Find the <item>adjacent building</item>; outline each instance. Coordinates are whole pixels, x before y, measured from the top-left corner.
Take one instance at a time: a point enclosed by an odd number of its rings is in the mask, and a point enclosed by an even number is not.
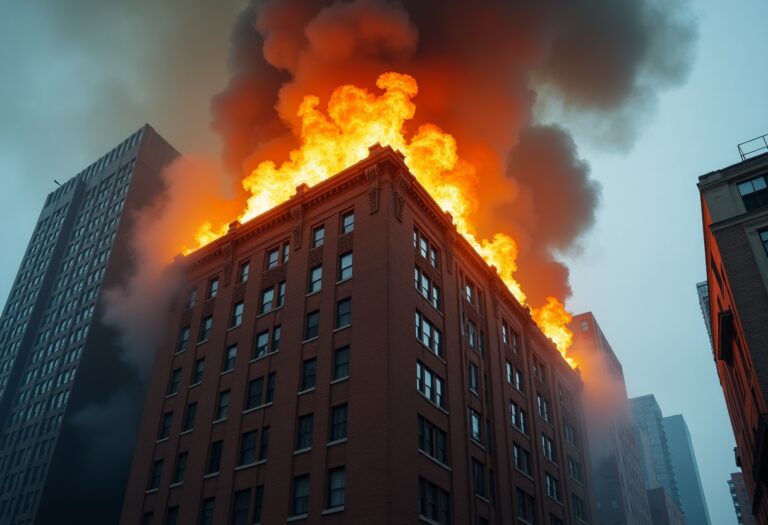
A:
[[[588,312],[573,317],[570,327],[574,334],[571,352],[578,362],[585,377],[584,407],[588,428],[596,510],[595,523],[599,525],[651,525],[652,523],[644,482],[644,476],[624,379],[622,366],[592,313]]]
[[[590,523],[589,451],[581,408],[582,382],[578,371],[570,368],[495,273],[456,232],[452,222],[408,171],[401,155],[390,148],[373,147],[367,159],[311,188],[300,186],[292,199],[244,224],[232,223],[229,234],[185,257],[187,288],[174,304],[164,345],[157,354],[120,523],[367,523],[497,524],[517,522],[557,524]]]
[[[768,479],[768,408],[765,400],[768,389],[768,154],[765,153],[699,177],[710,315],[714,356],[736,440],[736,463],[742,470],[745,482],[752,499],[752,512],[760,523],[768,523],[768,498],[766,494]],[[749,514],[745,508],[743,514]]]
[[[659,487],[646,490],[650,508],[653,525],[692,525],[697,522],[687,521],[683,514],[676,504],[671,499],[667,491],[663,487]]]
[[[711,318],[709,302],[709,292],[707,282],[703,281],[696,284],[698,298],[703,317],[710,342],[712,345],[712,337]]]
[[[752,504],[742,472],[731,473],[731,477],[728,481],[729,490],[733,501],[735,513],[737,518],[737,523],[741,525],[756,525],[757,523],[751,512]]]
[[[687,425],[682,415],[674,415],[663,418],[663,424],[670,452],[671,459],[680,496],[681,508],[689,525],[710,525],[710,519],[691,438]]]
[[[125,278],[130,270],[129,242],[134,213],[162,189],[160,172],[178,153],[149,126],[144,126],[73,178],[47,196],[0,319],[0,524],[61,523],[64,515],[67,523],[111,523],[118,520],[145,384],[120,358],[119,339],[114,330],[100,323],[103,290]]]

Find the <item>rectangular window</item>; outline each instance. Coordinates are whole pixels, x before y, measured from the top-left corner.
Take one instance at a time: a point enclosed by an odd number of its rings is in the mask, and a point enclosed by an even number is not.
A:
[[[432,304],[437,310],[441,310],[441,295],[439,286],[431,280],[427,274],[421,270],[420,266],[415,266],[414,273],[414,277],[415,287],[424,298]]]
[[[351,298],[346,298],[337,302],[336,313],[336,328],[340,328],[348,326],[351,324]]]
[[[295,450],[303,450],[311,448],[312,442],[313,420],[313,414],[308,414],[299,417],[298,420],[296,437]]]
[[[517,367],[513,367],[513,385],[516,389],[522,393],[525,393],[525,388],[523,375],[521,371]]]
[[[550,474],[545,472],[545,483],[546,491],[547,495],[557,501],[561,501],[561,493],[560,484],[559,480]]]
[[[237,327],[241,325],[243,319],[244,307],[244,303],[241,301],[234,305],[232,312],[232,315],[230,321],[230,328]]]
[[[256,459],[257,437],[257,431],[253,430],[242,434],[240,442],[239,466],[255,463]]]
[[[207,294],[207,298],[215,298],[217,295],[219,286],[219,282],[218,278],[213,278],[209,280]]]
[[[273,372],[268,375],[266,393],[266,402],[269,403],[273,402],[274,398],[274,394],[276,379],[276,374],[277,373]]]
[[[258,525],[261,523],[261,519],[263,506],[264,486],[260,485],[255,488],[254,501],[254,511],[252,521],[254,525]]]
[[[582,468],[580,463],[570,456],[568,456],[567,460],[569,476],[577,482],[582,483],[583,481]]]
[[[476,348],[478,344],[477,328],[474,322],[470,321],[467,321],[467,332],[468,344],[470,348]]]
[[[465,297],[469,303],[474,304],[475,294],[475,289],[474,285],[471,281],[467,280],[464,287]]]
[[[292,516],[306,515],[308,513],[309,491],[309,474],[304,474],[306,475],[297,476],[293,478],[292,499]]]
[[[269,445],[270,427],[263,427],[261,433],[261,437],[259,451],[258,460],[263,461],[267,459]]]
[[[450,507],[450,497],[448,492],[440,488],[426,479],[419,477],[419,515],[435,523],[441,525],[449,525],[451,522]]]
[[[472,463],[473,481],[475,495],[485,496],[485,469],[484,465],[480,462],[473,458]]]
[[[337,468],[330,469],[328,475],[328,488],[326,505],[328,509],[343,507],[345,504],[345,490],[346,474],[345,467],[335,467]]]
[[[347,438],[348,408],[348,404],[342,404],[332,407],[331,412],[331,417],[329,433],[329,443]]]
[[[169,508],[166,514],[166,518],[165,525],[177,525],[178,521],[178,506],[174,506]]]
[[[339,348],[334,351],[332,380],[338,380],[349,376],[349,346],[345,346],[340,348]]]
[[[324,245],[324,227],[325,226],[321,225],[316,227],[312,231],[312,247],[316,247]]]
[[[521,432],[527,435],[527,419],[525,410],[521,408],[518,404],[511,400],[510,400],[509,404],[509,408],[511,424]]]
[[[229,409],[230,395],[230,390],[226,390],[219,393],[218,402],[216,411],[216,415],[215,419],[219,420],[227,418]]]
[[[195,306],[196,300],[196,289],[194,288],[189,291],[186,302],[185,307],[187,310],[191,310]]]
[[[553,440],[547,436],[542,432],[541,438],[542,452],[545,457],[551,461],[557,463],[557,455],[556,446]]]
[[[469,415],[470,437],[475,441],[482,444],[482,426],[481,417],[479,413],[472,409],[469,409]]]
[[[200,358],[195,361],[195,363],[191,380],[191,384],[196,384],[201,382],[204,370],[205,358]]]
[[[517,517],[524,522],[534,525],[536,524],[535,501],[532,496],[521,489],[517,487],[516,491],[517,509]]]
[[[209,453],[207,466],[206,471],[206,475],[216,473],[220,470],[223,448],[223,441],[216,441],[211,444]]]
[[[524,448],[519,444],[517,442],[513,442],[513,452],[515,468],[529,476],[531,476],[531,460],[529,451]]]
[[[549,401],[540,394],[537,393],[537,406],[540,417],[548,423],[551,423],[551,412],[550,405]]]
[[[277,289],[278,291],[276,307],[280,307],[284,306],[285,301],[286,285],[286,281],[282,281],[278,284]]]
[[[150,477],[148,481],[148,485],[147,489],[151,490],[159,488],[161,478],[162,474],[163,464],[163,458],[158,460],[154,461]]]
[[[352,277],[353,271],[353,256],[352,252],[348,252],[339,256],[339,260],[338,281],[343,281]]]
[[[259,377],[249,382],[248,386],[248,390],[245,407],[247,409],[251,409],[260,406],[262,403],[262,397],[264,382],[264,377]]]
[[[187,464],[188,456],[188,452],[181,452],[177,456],[173,479],[174,484],[183,482]]]
[[[189,431],[193,429],[196,414],[197,406],[197,402],[192,402],[187,405],[185,413],[183,427],[182,431]]]
[[[469,387],[470,391],[476,395],[479,395],[479,370],[476,364],[470,361],[469,364]]]
[[[280,253],[278,247],[268,250],[266,254],[266,266],[267,270],[274,268],[279,265],[279,257]]]
[[[510,330],[509,326],[507,322],[503,320],[502,323],[502,340],[505,345],[509,345],[510,343]]]
[[[558,385],[558,393],[561,404],[568,410],[572,412],[574,411],[574,403],[573,398],[570,391],[561,385]]]
[[[532,371],[534,376],[541,382],[545,384],[547,383],[546,374],[546,365],[536,356],[532,356]]]
[[[342,235],[343,234],[351,233],[354,229],[355,222],[354,211],[349,211],[341,214],[341,227],[340,231]]]
[[[422,314],[417,309],[415,316],[416,338],[424,345],[437,355],[442,358],[444,357],[442,343],[442,333]]]
[[[578,496],[576,494],[572,494],[573,507],[576,518],[582,521],[586,522],[588,519],[587,509],[585,504],[583,500]]]
[[[205,499],[202,504],[200,516],[199,525],[214,525],[214,520],[213,522],[215,507],[215,498],[211,497]]]
[[[439,252],[435,245],[423,234],[416,228],[414,228],[413,237],[413,241],[414,247],[421,256],[431,264],[434,268],[439,269]]]
[[[739,183],[737,187],[747,211],[755,209],[762,206],[768,205],[768,179],[764,176],[758,176],[758,177]]]
[[[281,338],[281,325],[277,325],[273,327],[273,333],[271,349],[272,352],[276,352],[279,351]]]
[[[290,253],[290,243],[285,242],[282,247],[282,263],[284,263],[288,262]]]
[[[313,293],[317,292],[321,290],[322,282],[322,265],[314,266],[310,271],[308,293]]]
[[[273,309],[274,297],[275,288],[271,287],[266,289],[262,290],[261,296],[260,311],[261,314],[267,313]]]
[[[307,314],[305,328],[305,341],[319,336],[319,317],[320,315],[319,310],[316,310]]]
[[[417,390],[425,397],[433,403],[441,408],[445,408],[444,387],[444,383],[443,379],[419,361],[417,361],[416,370],[416,382]]]
[[[256,339],[256,345],[254,351],[254,358],[258,358],[262,357],[268,353],[269,347],[269,331],[264,331],[257,334]]]
[[[248,279],[250,266],[249,261],[247,261],[240,264],[238,276],[238,281],[242,283],[247,281]]]
[[[212,316],[211,315],[204,317],[201,323],[201,327],[199,335],[198,341],[201,342],[208,340],[211,331],[212,325]]]
[[[164,413],[158,433],[157,440],[168,438],[172,422],[173,412]]]
[[[564,431],[565,438],[567,442],[575,447],[578,447],[578,437],[576,429],[566,421],[564,419],[563,423]]]
[[[564,522],[558,517],[553,514],[550,514],[550,525],[564,525]]]
[[[520,338],[518,333],[514,331],[512,333],[512,343],[513,351],[517,354],[519,354],[520,350],[519,341],[520,343]]]
[[[187,349],[188,343],[190,336],[190,325],[185,325],[187,326],[182,327],[180,331],[179,339],[176,351],[181,352]]]
[[[173,370],[167,388],[166,395],[177,394],[181,378],[182,369],[178,368]]]
[[[250,489],[236,491],[233,499],[232,520],[232,525],[249,525],[248,519],[250,502]]]
[[[311,358],[303,361],[302,366],[301,391],[305,391],[310,389],[315,388],[316,382],[316,372],[317,358]]]
[[[448,456],[448,437],[446,432],[436,426],[420,415],[418,417],[419,432],[418,441],[419,449],[436,460],[445,465],[449,465]]]
[[[234,369],[236,360],[237,352],[237,345],[231,345],[226,348],[222,365],[222,372],[230,371]]]

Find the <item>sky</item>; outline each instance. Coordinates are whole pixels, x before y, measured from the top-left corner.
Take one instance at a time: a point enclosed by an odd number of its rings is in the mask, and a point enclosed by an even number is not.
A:
[[[737,7],[721,0],[697,0],[692,6],[700,26],[695,60],[686,84],[660,94],[655,108],[649,108],[634,144],[625,148],[605,147],[586,125],[569,121],[580,154],[603,189],[596,222],[577,253],[564,257],[570,267],[573,296],[566,305],[575,313],[591,309],[623,364],[630,396],[654,393],[665,415],[682,414],[688,423],[713,524],[736,524],[726,480],[734,469],[732,434],[696,294],[695,283],[705,278],[699,197],[696,186],[697,176],[739,161],[736,144],[768,132],[768,72],[762,67],[768,36],[763,21],[768,19],[768,4],[758,0],[742,0]],[[209,2],[189,0],[183,25],[175,11],[162,2],[109,3],[92,0],[78,0],[79,10],[63,2],[30,1],[10,7],[10,0],[0,0],[0,236],[4,244],[0,257],[0,301],[4,304],[46,194],[56,188],[53,179],[67,180],[147,121],[181,151],[216,155],[220,147],[209,128],[209,100],[226,85],[230,26],[243,5],[238,1]],[[83,24],[81,12],[93,13],[92,20]],[[163,46],[163,56],[153,52],[154,46]]]

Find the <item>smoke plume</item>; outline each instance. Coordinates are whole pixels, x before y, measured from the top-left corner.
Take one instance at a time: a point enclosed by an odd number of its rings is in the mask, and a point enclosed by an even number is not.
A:
[[[222,137],[224,162],[233,171],[247,176],[263,160],[284,161],[288,150],[297,146],[297,109],[304,95],[313,94],[325,101],[336,86],[349,83],[372,89],[379,74],[389,70],[411,74],[419,81],[418,109],[413,126],[432,121],[457,138],[460,155],[478,168],[478,205],[473,220],[484,237],[497,232],[509,233],[520,243],[518,274],[532,305],[542,304],[548,294],[563,300],[570,294],[567,268],[557,260],[560,254],[577,249],[580,237],[594,224],[601,188],[589,175],[589,165],[578,157],[576,144],[565,127],[545,125],[535,117],[537,107],[557,107],[581,119],[597,119],[620,140],[631,141],[635,133],[637,108],[651,107],[659,92],[686,80],[697,31],[685,1],[637,0],[552,0],[541,2],[467,2],[426,0],[406,3],[384,0],[321,1],[316,0],[252,1],[237,20],[232,37],[231,60],[232,76],[227,88],[213,99],[214,128]]]

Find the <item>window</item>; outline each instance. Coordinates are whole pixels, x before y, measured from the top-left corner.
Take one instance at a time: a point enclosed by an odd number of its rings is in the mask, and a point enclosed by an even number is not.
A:
[[[158,489],[160,484],[163,466],[163,458],[158,460],[154,461],[151,472],[150,477],[148,481],[148,490]]]
[[[188,452],[185,451],[178,454],[172,483],[174,484],[183,482],[187,464],[188,456]]]
[[[187,326],[182,327],[180,331],[179,339],[176,351],[181,352],[187,349],[188,343],[190,336],[190,325],[185,325]]]
[[[230,328],[238,327],[242,322],[244,310],[244,303],[241,301],[234,305],[234,307],[232,311],[232,315],[230,321]]]
[[[316,380],[316,372],[317,358],[306,359],[302,364],[301,391],[305,391],[310,389],[315,388]]]
[[[553,514],[550,514],[550,525],[564,525],[564,522],[558,517]]]
[[[338,281],[342,281],[351,278],[352,276],[353,255],[352,252],[348,252],[339,256],[339,260]]]
[[[349,376],[349,346],[345,346],[340,348],[339,348],[334,351],[332,380],[338,380]]]
[[[518,368],[513,366],[512,369],[512,383],[515,389],[516,389],[522,393],[525,391],[524,378],[522,372]]]
[[[560,484],[559,480],[547,472],[545,475],[545,483],[546,491],[547,495],[557,501],[561,501],[561,493]]]
[[[549,401],[540,394],[537,393],[537,402],[538,412],[541,418],[547,422],[551,424],[551,412],[550,405]]]
[[[430,279],[427,274],[423,272],[419,266],[415,266],[414,275],[415,287],[424,298],[432,304],[432,306],[438,310],[441,310],[441,295],[439,286]]]
[[[347,438],[348,404],[342,404],[332,407],[331,412],[331,416],[329,438],[329,443]]]
[[[313,414],[308,414],[299,417],[298,421],[296,439],[295,450],[303,450],[311,448],[312,442],[313,420]]]
[[[471,409],[469,411],[470,419],[470,437],[475,441],[482,444],[482,426],[481,417],[479,413]]]
[[[189,291],[186,302],[185,307],[185,309],[190,310],[195,306],[196,300],[196,289],[194,288]]]
[[[242,434],[240,442],[239,466],[255,463],[256,459],[257,435],[257,431],[253,430]]]
[[[442,333],[417,310],[415,316],[416,332],[416,338],[434,353],[440,357],[444,357],[442,345]]]
[[[308,313],[306,318],[305,333],[305,340],[312,339],[319,336],[319,310],[315,310],[315,311]]]
[[[573,507],[576,518],[582,521],[586,522],[588,518],[587,510],[584,501],[580,497],[575,494],[572,494]]]
[[[278,247],[276,247],[267,251],[266,256],[266,267],[268,270],[276,267],[279,263],[279,258],[280,252]]]
[[[183,425],[183,431],[189,431],[193,429],[196,414],[197,406],[196,402],[188,403],[185,413]]]
[[[573,398],[569,390],[568,390],[561,385],[559,385],[558,392],[560,401],[563,406],[568,410],[572,412],[574,411],[574,403]]]
[[[419,480],[419,514],[435,523],[442,525],[447,525],[451,523],[450,508],[450,497],[448,492],[438,487],[430,481],[420,477]]]
[[[536,523],[535,504],[534,498],[529,494],[519,488],[516,489],[517,509],[517,516],[520,520],[532,525]]]
[[[213,521],[215,506],[215,498],[211,497],[212,498],[206,498],[202,503],[200,516],[199,525],[213,525]]]
[[[237,345],[231,345],[226,348],[222,365],[222,372],[226,372],[234,369],[236,360],[237,350]]]
[[[476,348],[478,343],[477,328],[474,322],[468,320],[467,325],[467,331],[468,343],[470,348]]]
[[[207,292],[207,298],[215,298],[218,292],[219,282],[218,278],[213,278],[209,280]]]
[[[568,456],[567,460],[569,476],[577,482],[582,483],[583,481],[582,468],[580,463],[570,456]]]
[[[414,247],[421,256],[431,264],[434,268],[439,269],[439,253],[435,245],[423,234],[415,227],[413,234],[413,241]]]
[[[532,356],[532,371],[534,376],[541,382],[546,384],[546,367],[542,361],[536,356]]]
[[[514,331],[512,333],[512,343],[513,351],[517,354],[521,353],[520,352],[520,337],[518,333]]]
[[[266,394],[265,398],[267,403],[273,402],[274,398],[274,394],[276,379],[276,374],[277,373],[273,372],[268,375],[267,381]]]
[[[580,323],[580,327],[581,331],[588,331],[589,329],[589,322],[586,320],[582,320]]]
[[[430,422],[420,415],[418,417],[418,432],[419,430],[418,441],[419,449],[431,457],[443,464],[448,466],[448,438],[447,433]]]
[[[282,262],[285,263],[289,260],[290,250],[290,244],[286,242],[282,247]]]
[[[747,211],[766,205],[768,205],[768,179],[764,176],[757,177],[738,184],[738,190],[741,196]]]
[[[502,340],[505,345],[509,345],[510,343],[510,329],[508,324],[506,321],[502,320]]]
[[[345,234],[350,233],[354,230],[355,221],[354,220],[354,211],[349,211],[341,214],[341,234]]]
[[[269,331],[264,331],[257,334],[256,339],[256,345],[254,351],[254,358],[260,358],[268,353],[269,345]]]
[[[475,289],[474,285],[471,281],[467,280],[465,283],[464,289],[466,300],[470,303],[474,304],[475,293]]]
[[[282,281],[278,284],[277,289],[278,289],[277,302],[276,306],[278,307],[282,307],[283,306],[285,301],[286,283],[285,281]]]
[[[228,416],[230,397],[230,390],[226,390],[219,393],[215,419],[218,420],[224,419]]]
[[[261,439],[260,443],[258,459],[261,461],[265,461],[267,458],[269,443],[270,427],[263,427],[261,431]]]
[[[170,429],[172,422],[173,412],[164,413],[158,433],[157,440],[169,438],[168,437],[170,433]]]
[[[200,358],[195,361],[191,383],[192,384],[196,384],[201,382],[204,370],[205,358]]]
[[[166,518],[165,525],[177,525],[178,521],[178,506],[174,506],[169,508],[166,514]]]
[[[247,281],[248,279],[250,267],[249,260],[240,264],[238,276],[238,281],[242,283]]]
[[[441,408],[445,408],[444,389],[444,380],[419,361],[417,361],[416,370],[417,382],[417,390],[425,397],[433,403]]]
[[[315,227],[312,231],[312,247],[316,247],[324,245],[324,240],[325,234],[323,225]]]
[[[527,435],[527,419],[525,410],[521,408],[518,404],[510,400],[509,405],[509,410],[510,414],[511,424],[521,432]]]
[[[212,316],[210,315],[204,318],[201,322],[201,327],[199,335],[198,341],[201,342],[208,340],[212,326]]]
[[[351,298],[346,298],[337,302],[336,313],[336,328],[340,328],[348,326],[351,324]]]
[[[759,231],[759,237],[765,252],[768,256],[768,229],[763,230]]]
[[[548,459],[553,462],[557,462],[557,457],[556,446],[553,440],[547,436],[543,432],[541,436],[542,451],[543,455]]]
[[[529,451],[524,448],[519,444],[517,442],[513,442],[513,453],[515,468],[529,476],[531,476],[531,460]]]
[[[279,351],[280,344],[281,338],[281,325],[277,325],[273,327],[272,348],[272,352],[276,352]]]
[[[308,293],[313,293],[317,292],[321,290],[322,280],[322,265],[314,266],[310,271]]]
[[[215,473],[219,472],[221,463],[223,448],[223,441],[216,441],[211,444],[208,458],[208,462],[206,470],[206,475]]]
[[[479,370],[476,364],[470,361],[469,364],[469,387],[470,391],[476,395],[480,394],[479,393]]]
[[[257,525],[261,522],[261,518],[263,506],[264,485],[256,486],[254,498],[254,511],[252,520],[253,524]]]
[[[263,377],[259,377],[249,382],[246,400],[246,409],[251,409],[261,405],[262,403],[262,397],[264,381]]]
[[[232,516],[232,525],[249,525],[248,518],[250,502],[250,489],[246,489],[235,492],[233,503]]]
[[[273,287],[262,290],[261,296],[260,311],[261,314],[266,313],[272,310],[274,301],[274,287]]]
[[[346,474],[345,467],[338,467],[329,470],[328,477],[328,485],[327,500],[326,504],[328,509],[343,507],[345,503],[345,482]]]
[[[182,369],[178,368],[173,370],[169,382],[166,393],[168,395],[177,394],[180,382]]]
[[[293,516],[304,515],[308,513],[309,485],[309,474],[294,477],[293,481],[292,514]]]
[[[485,496],[485,470],[484,465],[480,462],[473,458],[472,461],[472,469],[473,477],[474,493],[480,496]]]
[[[578,437],[576,429],[566,421],[564,419],[563,423],[564,431],[565,438],[567,442],[575,447],[578,447]]]

